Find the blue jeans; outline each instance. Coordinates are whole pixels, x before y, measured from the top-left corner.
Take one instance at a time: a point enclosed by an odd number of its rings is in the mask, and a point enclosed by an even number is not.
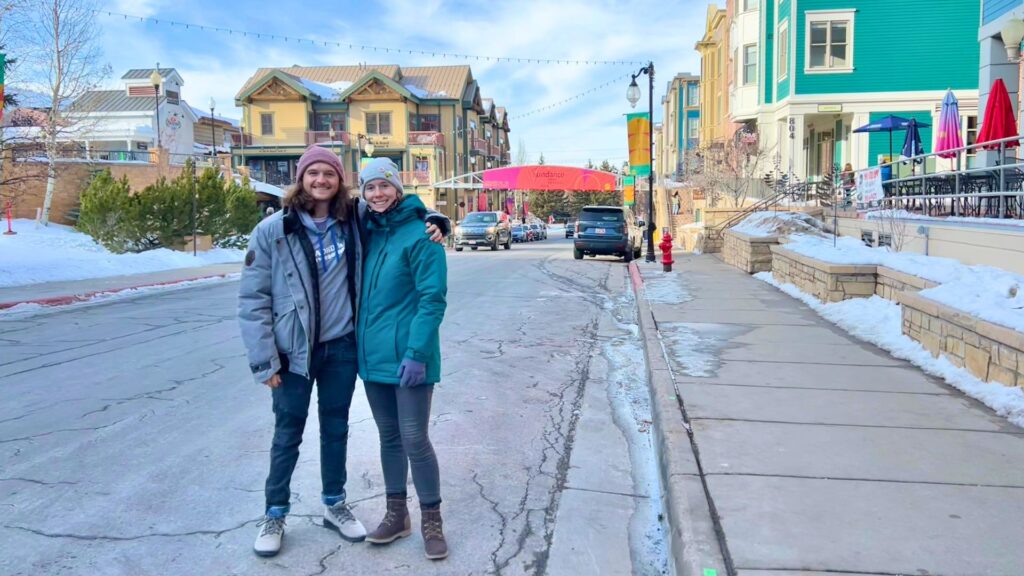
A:
[[[266,513],[270,516],[280,517],[288,514],[290,501],[290,482],[299,454],[314,382],[317,390],[320,431],[320,454],[322,489],[322,501],[329,506],[345,500],[346,466],[349,411],[354,391],[357,372],[355,335],[351,333],[340,338],[319,344],[313,352],[309,379],[282,369],[280,386],[272,390],[275,430],[270,453],[270,469],[265,485]]]

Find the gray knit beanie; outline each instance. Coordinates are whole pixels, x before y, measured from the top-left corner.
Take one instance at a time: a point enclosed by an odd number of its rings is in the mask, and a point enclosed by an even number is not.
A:
[[[381,179],[388,181],[397,189],[400,195],[404,193],[399,170],[393,161],[385,157],[379,157],[366,162],[359,174],[360,195],[364,195],[366,186],[370,181]]]

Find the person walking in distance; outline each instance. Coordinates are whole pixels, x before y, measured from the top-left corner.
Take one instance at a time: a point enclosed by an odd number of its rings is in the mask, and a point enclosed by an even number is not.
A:
[[[336,154],[314,145],[305,151],[297,164],[297,180],[283,198],[284,209],[262,220],[252,233],[241,276],[238,305],[241,333],[254,379],[270,388],[275,422],[265,494],[265,509],[253,550],[258,556],[275,556],[281,549],[286,517],[290,509],[290,482],[298,457],[314,383],[317,391],[320,432],[320,461],[324,526],[337,531],[344,540],[363,541],[367,532],[346,503],[346,464],[349,411],[357,373],[356,325],[363,258],[361,214],[365,209],[343,184],[343,168]],[[442,240],[442,233],[435,226],[427,228],[436,242]],[[420,227],[418,231],[424,242],[430,243]]]
[[[360,374],[380,437],[380,452],[386,492],[386,513],[377,528],[368,535],[367,541],[376,544],[387,544],[412,533],[406,490],[409,467],[420,505],[422,533],[426,557],[437,560],[448,556],[448,547],[442,528],[439,464],[427,433],[434,387],[440,378],[440,349],[439,330],[446,308],[447,274],[445,255],[441,247],[426,241],[416,224],[422,217],[424,206],[416,195],[405,196],[396,166],[388,158],[376,158],[367,163],[360,173],[361,193],[369,208],[366,262],[362,282],[362,302],[357,325]]]

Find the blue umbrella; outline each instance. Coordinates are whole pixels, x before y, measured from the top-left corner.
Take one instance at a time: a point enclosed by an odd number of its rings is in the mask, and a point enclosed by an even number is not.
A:
[[[906,135],[904,144],[900,155],[905,159],[907,159],[924,154],[923,145],[916,120],[911,119],[906,129]],[[913,161],[916,164],[923,162],[923,158],[918,158]]]
[[[890,114],[868,124],[853,130],[856,133],[881,132],[889,132],[889,157],[891,162],[892,154],[892,132],[898,130],[906,130],[913,120],[896,116]],[[923,122],[916,122],[916,126],[921,127],[927,127],[931,125]]]

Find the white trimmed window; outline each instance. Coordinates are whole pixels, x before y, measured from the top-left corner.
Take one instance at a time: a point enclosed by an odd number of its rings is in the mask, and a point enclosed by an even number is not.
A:
[[[854,10],[846,11],[806,11],[806,23],[805,72],[848,72],[853,70]]]
[[[742,84],[746,86],[757,82],[757,61],[758,57],[756,44],[751,44],[743,46],[743,65]]]
[[[777,79],[781,79],[788,77],[789,67],[789,27],[788,20],[785,20],[779,24],[777,35],[777,54],[778,58],[776,72]]]

